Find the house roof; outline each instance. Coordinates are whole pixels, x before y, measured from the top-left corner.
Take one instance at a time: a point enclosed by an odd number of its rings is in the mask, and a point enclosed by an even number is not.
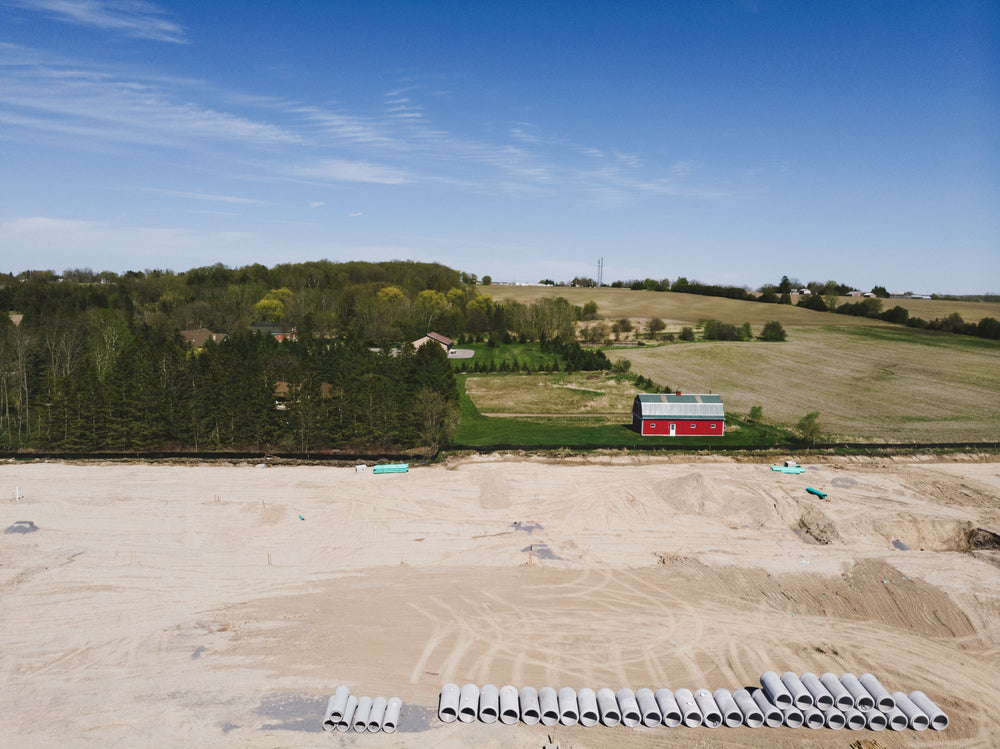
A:
[[[453,340],[447,337],[437,333],[433,332],[428,332],[427,337],[432,339],[448,347],[452,346],[454,342]]]
[[[429,332],[412,343],[416,348],[431,340],[436,341],[447,349],[449,349],[453,346],[454,342],[453,340],[435,332]]]
[[[202,348],[209,339],[219,343],[226,337],[225,334],[216,334],[204,327],[198,329],[182,331],[179,332],[186,342],[194,348]]]
[[[638,394],[635,399],[643,418],[661,417],[686,419],[691,418],[724,418],[724,409],[721,396],[714,394],[690,394],[686,395],[664,394]]]

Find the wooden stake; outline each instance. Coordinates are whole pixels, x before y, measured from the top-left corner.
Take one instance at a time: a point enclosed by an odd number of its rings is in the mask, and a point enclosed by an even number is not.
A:
[[[271,554],[269,551],[267,554],[267,566],[271,566],[272,564],[272,559]]]

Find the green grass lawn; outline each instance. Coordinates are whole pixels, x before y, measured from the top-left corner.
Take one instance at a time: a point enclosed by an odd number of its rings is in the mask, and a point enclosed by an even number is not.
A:
[[[456,368],[463,366],[472,368],[477,362],[488,367],[492,361],[498,369],[505,362],[509,366],[516,360],[521,366],[528,365],[535,371],[549,364],[558,364],[560,369],[565,365],[560,355],[553,353],[542,352],[538,343],[517,343],[505,344],[501,343],[491,346],[487,343],[468,343],[457,346],[457,348],[474,350],[475,354],[471,359],[462,359],[454,360],[452,365]]]

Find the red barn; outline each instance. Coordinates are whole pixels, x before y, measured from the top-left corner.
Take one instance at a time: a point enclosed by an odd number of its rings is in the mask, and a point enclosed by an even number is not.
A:
[[[638,394],[634,400],[633,413],[633,426],[641,435],[684,436],[723,436],[725,427],[723,404],[720,395],[708,394]]]

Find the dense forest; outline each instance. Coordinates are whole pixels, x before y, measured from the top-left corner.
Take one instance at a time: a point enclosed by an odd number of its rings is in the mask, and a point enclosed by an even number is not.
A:
[[[477,291],[476,279],[440,265],[410,262],[340,263],[321,261],[269,268],[259,265],[233,269],[218,265],[177,273],[156,270],[119,275],[77,269],[59,276],[47,271],[0,278],[0,447],[72,451],[123,450],[283,450],[305,452],[332,449],[397,449],[445,444],[457,421],[458,390],[450,362],[440,345],[407,345],[432,329],[447,336],[514,335],[521,340],[574,341],[574,324],[583,311],[561,298],[542,299],[529,306],[514,302],[499,304]],[[180,332],[204,328],[226,335],[195,350]],[[296,333],[280,343],[273,335],[254,333],[263,321]]]

